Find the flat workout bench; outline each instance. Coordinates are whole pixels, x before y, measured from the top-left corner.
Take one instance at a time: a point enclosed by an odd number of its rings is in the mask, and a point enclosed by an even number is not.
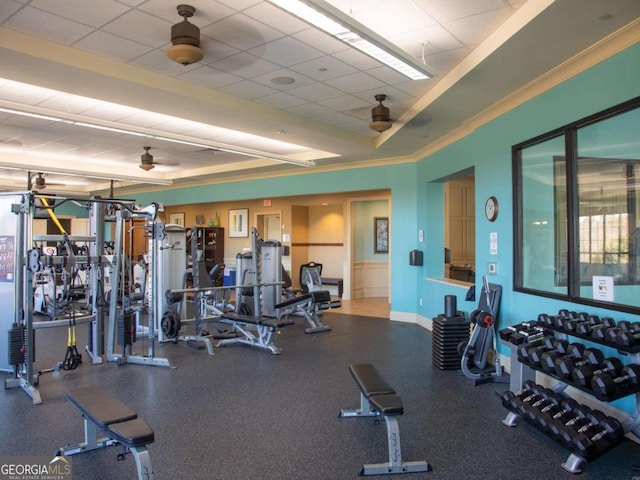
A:
[[[318,290],[295,296],[285,301],[275,305],[278,312],[278,317],[289,323],[289,315],[303,314],[309,326],[304,332],[310,334],[331,330],[331,327],[324,325],[317,311],[341,307],[341,302],[337,300],[333,301],[329,291],[323,290]]]
[[[278,354],[282,353],[282,349],[273,344],[273,336],[279,328],[285,327],[287,323],[283,321],[265,317],[257,317],[237,314],[230,312],[223,312],[219,320],[220,322],[232,325],[233,331],[241,334],[242,336],[221,340],[216,346],[221,347],[230,344],[237,343],[241,343],[260,348],[269,350],[272,354]]]
[[[349,366],[349,370],[360,390],[360,409],[342,409],[339,414],[339,418],[350,417],[382,417],[387,426],[389,461],[385,463],[363,465],[360,474],[365,475],[392,474],[422,472],[432,471],[430,466],[426,461],[402,462],[398,417],[403,414],[403,407],[402,400],[393,387],[383,378],[372,364],[353,364]]]
[[[124,460],[127,449],[133,454],[136,462],[139,480],[153,480],[153,471],[150,456],[146,446],[154,441],[154,432],[144,419],[138,418],[136,412],[107,392],[97,386],[90,386],[74,390],[67,393],[67,399],[83,414],[85,427],[85,441],[77,445],[64,447],[58,450],[57,455],[67,456],[118,444],[122,444],[122,453],[118,455],[118,460]],[[99,432],[107,436],[98,438]]]

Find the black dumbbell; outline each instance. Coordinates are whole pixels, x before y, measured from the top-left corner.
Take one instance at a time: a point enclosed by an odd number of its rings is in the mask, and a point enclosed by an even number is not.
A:
[[[529,353],[529,365],[533,367],[541,367],[542,355],[548,351],[555,351],[562,355],[566,355],[569,343],[565,340],[559,340],[552,337],[546,337],[543,341],[542,345],[533,347]]]
[[[514,397],[522,398],[532,392],[537,386],[535,382],[531,380],[527,380],[522,384],[522,388],[518,391],[514,393],[513,391],[507,390],[501,395],[501,399],[504,406],[508,407]]]
[[[583,419],[584,421],[579,422],[579,426],[576,430],[578,434],[586,433],[590,429],[597,426],[606,421],[607,415],[603,412],[594,408],[587,416]],[[576,426],[574,424],[574,429]]]
[[[629,385],[634,386],[640,385],[640,365],[632,364],[622,368],[620,376],[614,377],[605,373],[593,376],[591,383],[592,390],[605,396],[613,395],[617,388],[621,386],[625,387]]]
[[[578,402],[571,398],[564,398],[559,405],[550,404],[541,409],[537,421],[544,432],[548,431],[552,422],[559,422],[573,411],[577,407],[579,406]]]
[[[581,350],[577,348],[572,351],[573,355],[569,355],[559,358],[555,364],[555,371],[558,376],[564,379],[568,379],[571,378],[575,369],[585,366],[591,366],[592,369],[601,364],[605,357],[599,349],[591,348]]]
[[[605,360],[602,359],[602,354],[599,350],[595,350],[598,352],[598,358],[600,362],[576,367],[572,372],[571,377],[573,382],[581,386],[588,387],[594,375],[603,374],[617,375],[624,366],[618,358],[612,357]]]
[[[576,433],[572,426],[588,416],[587,415],[592,411],[588,406],[580,404],[565,415],[562,416],[550,424],[550,433],[560,441],[568,444],[571,440],[572,435]]]
[[[629,347],[633,347],[640,344],[640,322],[636,322],[631,325],[629,330],[621,332],[617,335],[615,340],[618,345]]]
[[[624,436],[624,429],[621,423],[616,419],[612,417],[607,417],[597,426],[590,429],[586,432],[573,437],[569,448],[585,459],[594,454],[620,442]],[[603,440],[607,443],[602,445]]]
[[[566,350],[564,344],[560,349],[549,350],[542,353],[540,365],[543,370],[551,373],[555,373],[555,364],[558,359],[567,356],[571,356],[581,358],[584,350],[584,344],[574,342],[566,346]],[[562,350],[565,350],[563,353]]]
[[[599,326],[596,328],[594,327],[591,334],[592,337],[600,341],[611,343],[615,343],[615,339],[619,332],[629,330],[631,323],[623,320],[616,323],[615,327],[603,327]]]

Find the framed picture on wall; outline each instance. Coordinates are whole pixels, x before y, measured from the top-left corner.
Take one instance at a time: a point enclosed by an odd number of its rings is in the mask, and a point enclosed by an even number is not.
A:
[[[248,237],[248,219],[249,209],[229,209],[229,227],[228,229],[230,238],[237,237]]]
[[[388,217],[374,217],[374,253],[389,253],[389,221]]]
[[[174,213],[169,215],[169,224],[175,224],[179,225],[183,227],[185,226],[185,214],[183,213]]]

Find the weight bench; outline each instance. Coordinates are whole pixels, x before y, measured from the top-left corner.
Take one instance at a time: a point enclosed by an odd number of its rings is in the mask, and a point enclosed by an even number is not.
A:
[[[386,424],[387,430],[389,461],[385,463],[363,465],[359,475],[399,474],[403,473],[426,472],[432,471],[430,466],[426,461],[402,462],[398,417],[403,414],[403,405],[400,396],[396,392],[382,377],[372,364],[353,364],[349,366],[349,370],[360,390],[360,409],[342,409],[337,416],[341,418],[348,417],[382,417]]]
[[[222,340],[215,346],[220,347],[235,343],[242,343],[259,348],[268,349],[273,355],[282,354],[282,349],[273,344],[273,336],[279,328],[285,327],[288,324],[279,320],[263,317],[257,317],[237,314],[232,312],[223,312],[218,321],[222,323],[230,324],[234,332],[238,332],[241,336]]]
[[[76,445],[63,447],[57,451],[56,456],[67,456],[118,444],[122,445],[122,453],[118,454],[117,459],[124,460],[127,451],[131,452],[135,458],[139,480],[153,480],[153,472],[150,455],[146,446],[154,441],[154,431],[143,418],[138,418],[136,412],[107,392],[97,386],[90,386],[74,390],[67,393],[67,398],[82,414],[84,418],[85,442]],[[99,433],[107,436],[99,438]]]
[[[341,278],[325,277],[321,277],[321,281],[323,285],[333,285],[337,286],[338,294],[338,295],[341,299],[343,295],[343,279]]]
[[[341,301],[332,301],[330,292],[325,290],[319,290],[296,296],[279,304],[275,305],[279,318],[286,322],[289,322],[289,316],[302,313],[310,327],[304,330],[308,334],[331,330],[331,327],[323,324],[317,311],[341,307]]]

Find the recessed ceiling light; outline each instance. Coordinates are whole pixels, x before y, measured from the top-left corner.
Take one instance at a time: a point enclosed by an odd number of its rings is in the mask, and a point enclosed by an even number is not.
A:
[[[287,76],[278,76],[280,77],[275,77],[271,79],[271,82],[278,85],[289,85],[295,82],[295,79],[291,77]]]

